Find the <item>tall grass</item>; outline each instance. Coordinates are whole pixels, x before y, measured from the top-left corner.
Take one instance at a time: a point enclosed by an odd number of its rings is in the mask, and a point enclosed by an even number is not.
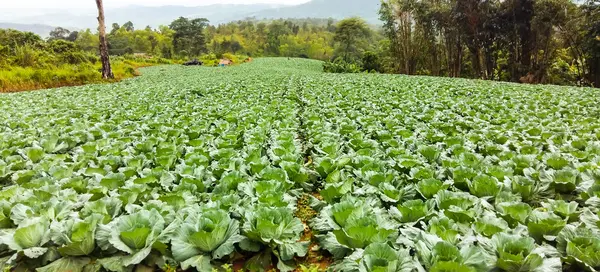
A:
[[[28,46],[22,46],[15,49],[15,54],[11,57],[12,65],[0,65],[0,93],[7,92],[14,92],[50,88],[56,87],[81,85],[91,83],[99,83],[106,82],[101,77],[101,63],[90,60],[78,61],[79,64],[56,64],[49,60],[54,56],[44,56],[40,51]],[[136,57],[132,55],[118,56],[111,57],[111,65],[115,79],[107,82],[112,82],[140,75],[138,68],[157,65],[178,64],[182,63],[182,60],[172,60],[160,58],[154,58]],[[200,58],[204,63],[205,66],[217,66],[220,58],[213,54],[208,54]],[[241,63],[248,57],[244,56],[229,54],[225,54],[221,57],[230,59],[235,63]]]
[[[4,67],[0,70],[0,92],[12,92],[41,89],[66,86],[73,86],[91,83],[99,83],[103,82],[100,71],[101,65],[100,63],[93,64],[89,63],[85,63],[78,65],[72,65],[66,64],[50,67],[32,67],[35,65],[24,65]],[[115,78],[112,82],[140,75],[137,69],[141,67],[173,63],[172,61],[161,59],[153,59],[116,57],[112,59],[111,64]],[[30,52],[26,50],[14,55],[20,64],[35,62],[35,58],[29,59]]]
[[[16,46],[14,50],[13,62],[18,65],[22,67],[34,67],[39,56],[39,51],[35,50],[32,46],[28,45],[24,45],[26,46]]]
[[[88,65],[84,66],[78,66],[63,65],[50,68],[38,68],[14,66],[7,69],[0,70],[0,92],[8,92],[29,90],[65,86],[77,85],[101,81],[101,75],[92,67]]]

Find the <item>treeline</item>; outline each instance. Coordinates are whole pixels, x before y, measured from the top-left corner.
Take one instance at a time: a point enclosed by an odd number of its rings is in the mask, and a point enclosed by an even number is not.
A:
[[[576,84],[600,86],[600,0],[589,0],[582,4],[566,0],[390,0],[383,0],[380,12],[387,48],[384,52],[387,71],[396,73],[475,78],[530,83]]]
[[[567,85],[600,86],[600,0],[592,0],[579,4],[566,0],[382,0],[380,12],[381,26],[369,25],[361,18],[349,18],[338,22],[331,19],[244,20],[212,26],[207,19],[178,18],[167,26],[137,28],[132,21],[107,27],[109,55],[129,58],[183,60],[199,58],[209,65],[217,65],[219,58],[229,58],[235,61],[247,57],[296,57],[326,60],[325,70],[331,72],[371,72],[475,78],[528,83],[546,83]],[[80,51],[89,58],[98,55],[98,36],[95,30],[72,32],[63,28],[56,28],[45,42],[50,46],[58,41],[71,47],[68,51]],[[19,53],[17,47],[0,41],[0,50],[9,57]]]
[[[135,75],[135,67],[176,62],[196,58],[201,59],[205,65],[216,66],[220,58],[227,58],[234,62],[242,62],[246,57],[277,56],[311,58],[323,60],[334,58],[334,35],[336,24],[332,19],[298,19],[267,21],[247,20],[214,26],[205,19],[191,19],[180,17],[167,26],[137,28],[132,22],[110,25],[107,31],[108,46],[117,79]],[[13,30],[0,30],[0,91],[10,91],[80,84],[99,81],[99,39],[97,31],[90,30],[74,31],[59,27],[49,33],[49,37],[45,39],[32,33]]]
[[[127,22],[121,25],[115,23],[107,29],[108,46],[110,55],[117,56],[121,55],[142,54],[170,59],[185,59],[199,57],[206,54],[213,54],[220,58],[225,53],[244,55],[255,57],[268,56],[301,57],[327,60],[333,57],[334,45],[333,39],[336,22],[332,19],[297,19],[268,21],[248,20],[239,21],[218,25],[210,25],[208,20],[202,18],[192,19],[180,17],[167,26],[160,26],[154,29],[149,26],[139,29],[131,22]],[[89,29],[81,32],[73,32],[60,28],[50,33],[50,39],[72,40],[79,48],[89,52],[98,52],[98,35]]]
[[[167,26],[137,28],[132,22],[111,25],[107,30],[108,47],[117,80],[135,75],[135,67],[167,63],[178,63],[184,60],[196,58],[201,59],[205,65],[216,66],[221,58],[228,58],[235,63],[244,61],[248,56],[254,57],[269,56],[299,57],[326,60],[334,58],[334,34],[337,24],[331,19],[298,19],[267,21],[247,20],[214,26],[205,19],[191,19],[180,17]],[[32,33],[9,30],[0,31],[0,91],[12,91],[80,84],[100,81],[99,44],[98,33],[89,29],[81,31],[71,31],[61,27],[49,32],[49,36],[46,40]]]

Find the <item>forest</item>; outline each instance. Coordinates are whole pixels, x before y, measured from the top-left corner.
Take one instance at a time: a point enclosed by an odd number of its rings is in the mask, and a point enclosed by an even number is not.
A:
[[[485,1],[471,0],[435,1],[393,0],[382,2],[380,13],[384,25],[383,30],[389,42],[388,58],[395,64],[391,68],[393,72],[412,74],[424,74],[487,79],[529,83],[575,84],[600,86],[600,1],[592,0],[582,3],[565,0],[527,0]]]
[[[371,72],[470,78],[528,83],[586,86],[600,86],[600,1],[594,0],[578,3],[568,0],[511,0],[507,1],[455,0],[445,1],[383,0],[379,12],[381,25],[370,25],[360,18],[349,18],[339,21],[315,18],[297,19],[262,20],[251,18],[213,26],[206,18],[178,18],[170,24],[157,27],[137,26],[131,21],[107,26],[109,54],[124,65],[116,65],[122,77],[134,76],[136,67],[167,63],[175,63],[199,57],[207,65],[215,65],[224,55],[236,62],[247,57],[299,57],[326,61],[325,70],[331,72]],[[58,26],[45,40],[35,34],[6,30],[0,30],[0,90],[41,81],[40,71],[66,71],[62,81],[76,83],[97,77],[98,34],[93,30],[72,31]],[[57,76],[46,75],[47,87],[52,85]],[[78,71],[89,71],[88,75],[73,75],[74,64]]]

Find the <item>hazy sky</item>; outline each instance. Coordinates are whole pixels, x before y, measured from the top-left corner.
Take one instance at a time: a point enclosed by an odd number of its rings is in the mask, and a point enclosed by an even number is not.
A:
[[[310,1],[308,0],[104,0],[104,4],[106,8],[133,5],[158,6],[163,5],[176,5],[197,6],[221,3],[224,4],[248,4],[257,3],[280,4],[298,4]],[[34,10],[45,9],[70,9],[68,8],[82,9],[95,8],[95,0],[0,0],[0,10],[5,9],[9,9],[13,10],[17,9],[21,10],[28,9]]]

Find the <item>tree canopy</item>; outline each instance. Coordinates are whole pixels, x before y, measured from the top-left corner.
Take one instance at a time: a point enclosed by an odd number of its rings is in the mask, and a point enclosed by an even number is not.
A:
[[[339,43],[341,53],[345,61],[349,61],[351,58],[355,58],[359,56],[358,47],[358,43],[369,37],[371,32],[365,21],[363,19],[356,17],[345,19],[338,23],[335,33],[334,40]]]

